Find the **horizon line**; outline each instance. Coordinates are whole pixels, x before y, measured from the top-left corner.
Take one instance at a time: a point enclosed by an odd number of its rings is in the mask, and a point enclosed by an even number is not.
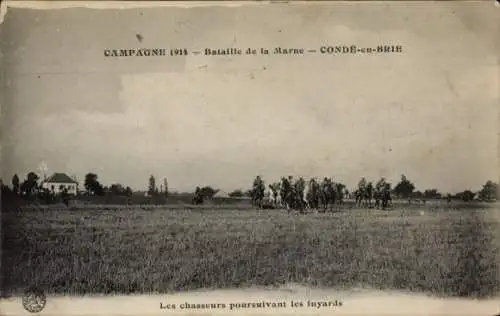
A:
[[[419,191],[423,193],[426,190],[437,190],[438,193],[448,194],[457,194],[469,190],[473,192],[478,192],[483,188],[467,188],[456,191],[449,191],[443,190],[437,187],[420,188],[417,184],[407,177],[407,178],[415,187],[414,193],[415,192]],[[46,174],[39,172],[30,171],[26,173],[24,178],[20,178],[18,173],[14,173],[12,177],[17,174],[21,182],[23,181],[30,172],[33,172],[39,176],[39,180],[43,182],[43,178],[48,179],[52,175],[59,173],[65,174],[72,179],[76,181],[78,185],[84,185],[84,181],[81,181],[74,173],[58,172],[54,172]],[[211,187],[217,190],[229,193],[239,190],[245,192],[245,190],[251,189],[251,181],[247,187],[238,187],[229,189],[212,184],[198,184],[192,185],[192,191],[197,187]],[[95,172],[87,172],[83,177],[90,173],[96,174],[98,177],[98,181],[105,187],[109,187],[114,184],[119,184],[125,188],[128,187],[135,192],[148,191],[147,187],[148,185],[147,180],[145,183],[144,188],[138,188],[135,186],[128,185],[118,182],[103,183],[99,181],[99,175]],[[262,175],[256,175],[254,179],[258,176],[263,180],[267,189],[268,184],[279,182],[279,179],[291,176],[295,179],[303,178],[307,182],[312,179],[320,180],[325,176],[311,177],[306,177],[293,175],[281,176],[275,181],[267,182],[265,177]],[[166,179],[169,186],[169,192],[186,193],[192,193],[183,189],[176,189],[175,187],[171,187],[167,177],[157,177],[151,173],[149,176],[153,175],[156,181]],[[369,182],[374,183],[383,178],[389,183],[395,185],[402,180],[391,181],[386,177],[380,177],[379,179],[373,180],[368,177],[361,176],[358,181],[364,178]],[[490,181],[497,184],[500,182],[490,179],[483,180],[483,185]],[[335,176],[325,177],[331,179],[335,182],[346,184],[341,181],[335,181]],[[1,177],[3,185],[10,187],[12,183],[5,183]],[[358,187],[355,185],[351,188],[346,186],[350,192],[354,188]],[[163,183],[159,181],[159,187],[163,185]]]

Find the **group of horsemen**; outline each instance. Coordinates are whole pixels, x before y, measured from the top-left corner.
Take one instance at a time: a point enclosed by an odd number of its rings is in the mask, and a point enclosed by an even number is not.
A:
[[[283,177],[279,182],[271,183],[266,191],[263,181],[258,176],[254,184],[252,191],[252,201],[254,205],[260,208],[285,208],[288,210],[298,210],[302,212],[307,209],[320,210],[326,211],[328,209],[332,210],[335,205],[344,205],[344,197],[352,197],[355,201],[356,206],[374,207],[384,209],[388,207],[391,200],[391,185],[383,178],[378,181],[375,186],[364,178],[360,180],[356,189],[350,194],[343,183],[336,183],[330,178],[325,177],[321,182],[313,178],[307,182],[302,178],[295,179],[290,176],[288,177]]]

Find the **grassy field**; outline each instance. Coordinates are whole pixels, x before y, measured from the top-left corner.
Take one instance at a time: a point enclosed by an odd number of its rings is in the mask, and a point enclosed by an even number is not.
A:
[[[49,293],[73,294],[171,292],[202,288],[232,288],[280,285],[293,283],[314,287],[348,288],[353,287],[417,291],[442,296],[460,296],[483,297],[495,294],[499,291],[498,252],[500,224],[494,220],[492,214],[497,209],[450,209],[423,206],[405,209],[401,207],[390,211],[355,209],[323,214],[291,215],[281,210],[168,210],[162,209],[54,210],[10,212],[3,214],[3,245],[2,250],[3,296],[18,294],[27,287],[35,285]]]

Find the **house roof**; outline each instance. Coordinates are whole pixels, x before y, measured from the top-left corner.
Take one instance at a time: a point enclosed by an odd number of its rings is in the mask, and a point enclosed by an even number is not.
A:
[[[228,198],[229,196],[229,194],[221,190],[218,190],[216,194],[215,192],[214,198]]]
[[[77,183],[77,182],[64,173],[54,173],[53,175],[48,178],[47,178],[45,182],[52,183]]]

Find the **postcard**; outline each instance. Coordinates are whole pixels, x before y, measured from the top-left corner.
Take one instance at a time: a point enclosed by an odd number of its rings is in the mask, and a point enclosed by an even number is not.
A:
[[[105,315],[500,315],[499,100],[499,8],[494,1],[385,2],[343,1],[300,2],[226,1],[199,2],[91,1],[87,2],[3,1],[0,28],[1,109],[0,113],[2,272],[0,311],[1,316],[42,315],[52,316]]]

